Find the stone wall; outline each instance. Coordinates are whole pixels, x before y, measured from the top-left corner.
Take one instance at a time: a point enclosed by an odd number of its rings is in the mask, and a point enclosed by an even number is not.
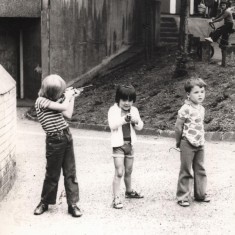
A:
[[[102,63],[102,61],[128,49],[131,46],[143,42],[143,25],[145,5],[146,0],[124,0],[120,1],[112,0],[58,0],[56,1],[51,1],[46,5],[44,0],[42,15],[42,63],[43,77],[51,73],[56,73],[62,76],[67,82],[72,80],[93,69],[97,66]]]
[[[15,137],[16,133],[16,84],[14,80],[0,64],[0,78],[1,82],[0,91],[0,202],[3,198],[9,191],[13,185],[16,177],[16,162],[15,157],[16,145],[16,141]]]
[[[87,75],[91,78],[97,74],[121,54],[129,51],[131,47],[136,46],[140,49],[151,48],[148,50],[152,52],[152,48],[145,44],[150,44],[156,46],[159,40],[160,22],[160,5],[158,0],[74,0],[0,0],[0,62],[17,82],[17,96],[24,93],[24,97],[33,99],[37,97],[38,88],[40,88],[41,78],[52,73],[56,73],[63,77],[67,83],[71,84],[75,81],[87,81]],[[157,5],[157,10],[153,14],[152,8],[149,4]],[[23,76],[24,84],[20,86],[21,81]],[[133,51],[129,53],[134,56]],[[154,44],[151,39],[155,40]],[[149,33],[152,29],[153,33]],[[20,51],[23,52],[23,57]]]

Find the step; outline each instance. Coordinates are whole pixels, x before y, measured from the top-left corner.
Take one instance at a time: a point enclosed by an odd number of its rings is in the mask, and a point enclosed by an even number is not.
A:
[[[173,27],[171,28],[177,27],[177,24],[174,22],[161,22],[160,25],[160,27]]]
[[[160,32],[164,33],[165,32],[178,32],[178,28],[176,27],[161,27],[160,30]]]
[[[161,21],[164,22],[175,22],[175,19],[171,17],[161,17]]]
[[[160,37],[178,37],[179,35],[179,33],[177,32],[160,32]]]
[[[171,45],[178,45],[178,42],[168,42],[160,41],[160,46],[161,46],[168,45],[166,46]]]
[[[170,43],[168,42],[173,42],[177,43],[178,41],[178,37],[160,37],[160,41],[163,42]]]
[[[163,17],[165,16],[161,17],[160,26],[160,43],[169,44],[177,44],[178,42],[179,33],[178,32],[178,28],[175,19],[172,17]]]

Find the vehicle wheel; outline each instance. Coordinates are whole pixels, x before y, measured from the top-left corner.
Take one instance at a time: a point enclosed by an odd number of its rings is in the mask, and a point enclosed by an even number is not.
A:
[[[211,44],[210,46],[210,58],[212,58],[214,54],[214,48]]]
[[[200,45],[197,50],[197,55],[200,57],[198,58],[202,58],[202,49],[201,45]],[[212,58],[214,54],[214,48],[211,44],[210,46],[210,58]]]

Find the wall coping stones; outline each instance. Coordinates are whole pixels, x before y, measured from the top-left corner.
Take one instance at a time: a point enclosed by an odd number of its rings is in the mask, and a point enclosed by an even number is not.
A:
[[[10,75],[3,67],[0,63],[0,79],[1,83],[0,90],[0,95],[2,95],[8,92],[14,88],[15,88],[16,83],[15,81]]]
[[[30,17],[34,18],[35,17],[40,18],[41,16],[41,0],[1,0],[0,3],[0,17]]]

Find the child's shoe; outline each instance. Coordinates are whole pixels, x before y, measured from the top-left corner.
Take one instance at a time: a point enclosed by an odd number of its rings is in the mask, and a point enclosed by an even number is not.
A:
[[[195,201],[200,202],[204,202],[208,203],[212,200],[208,197],[210,196],[204,195],[206,196],[202,199],[195,198]]]
[[[127,198],[131,198],[140,199],[145,197],[140,193],[137,192],[133,190],[130,192],[125,192],[125,197]]]
[[[118,209],[122,209],[123,207],[123,206],[122,202],[121,202],[119,197],[117,195],[114,199],[112,204],[113,208]]]
[[[181,200],[177,202],[180,206],[185,207],[186,207],[190,206],[189,201],[188,201]]]
[[[213,43],[213,41],[211,37],[207,37],[209,38],[205,38],[205,40],[211,43]]]
[[[77,205],[75,204],[71,205],[69,205],[68,208],[68,213],[72,215],[74,217],[81,217],[82,215],[81,211]]]
[[[34,215],[40,215],[44,213],[44,212],[48,210],[48,205],[42,202],[40,202],[34,211]]]

